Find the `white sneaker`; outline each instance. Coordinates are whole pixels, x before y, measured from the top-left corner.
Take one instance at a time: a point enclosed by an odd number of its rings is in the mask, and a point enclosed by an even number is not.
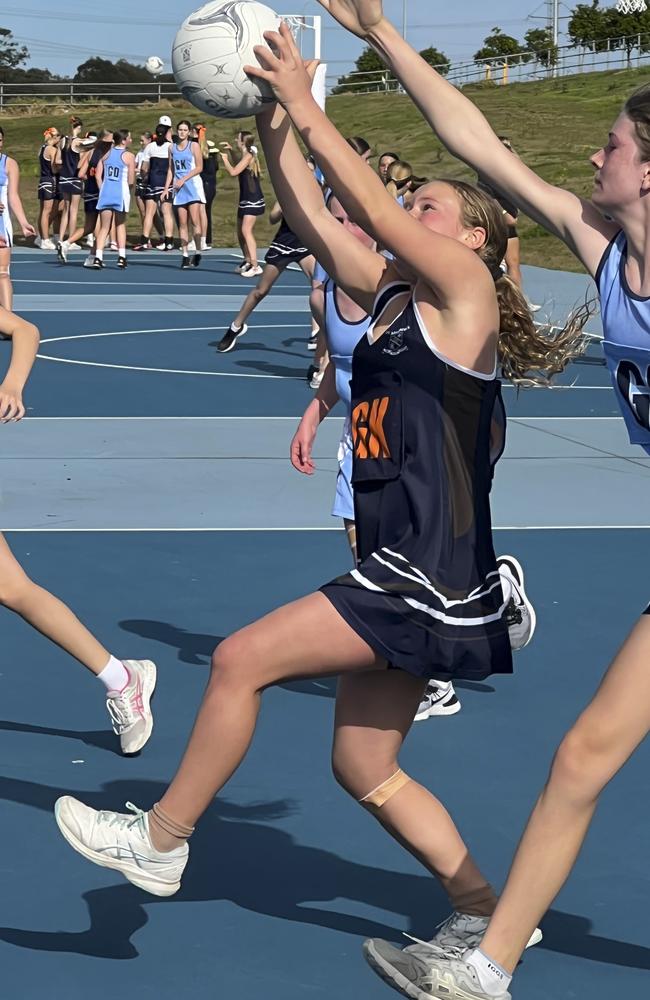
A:
[[[49,239],[42,239],[39,245],[42,250],[56,250],[56,245],[52,240],[48,238]]]
[[[461,704],[456,695],[452,682],[441,682],[432,679],[428,684],[418,710],[413,721],[421,721],[434,716],[447,716],[457,714],[461,709]]]
[[[85,243],[86,247],[92,248],[94,245],[94,237],[92,233],[85,238]]]
[[[149,705],[156,685],[156,665],[151,661],[124,660],[124,665],[129,674],[130,680],[122,692],[108,692],[106,703],[112,721],[113,731],[119,736],[122,753],[127,755],[139,752],[150,738],[153,727],[153,716]]]
[[[206,237],[201,237],[201,252],[206,251],[212,249],[211,245],[208,244]]]
[[[474,968],[461,960],[432,954],[426,960],[398,949],[387,942],[375,938],[365,941],[363,947],[364,957],[373,970],[389,985],[406,996],[418,1000],[429,1000],[433,997],[449,1000],[511,1000],[511,995],[507,990],[491,995],[484,991]]]
[[[42,243],[42,239],[39,235],[34,238],[34,245],[38,248],[40,248]]]
[[[94,268],[94,256],[91,254],[87,256],[83,263],[83,268]]]
[[[56,244],[58,245],[56,247],[58,257],[61,262],[66,263],[67,261],[67,256],[69,247],[67,241],[63,241]]]
[[[194,238],[193,240],[189,242],[187,248],[190,253],[196,252],[196,244]]]
[[[318,339],[316,335],[312,335],[309,339],[307,343],[307,349],[311,351],[316,351]]]
[[[317,390],[320,386],[322,382],[324,375],[324,371],[316,371],[311,377],[309,383],[310,388]]]
[[[261,266],[258,265],[254,266],[249,266],[246,270],[242,270],[240,273],[241,276],[245,278],[251,278],[256,277],[263,274],[263,270]]]
[[[536,615],[535,610],[526,593],[524,585],[525,578],[522,566],[513,556],[505,555],[497,557],[497,566],[504,585],[504,595],[510,594],[510,598],[506,607],[505,614],[512,650],[517,651],[525,647],[531,640],[534,634],[536,626]]]
[[[404,935],[415,943],[402,949],[407,953],[422,959],[435,953],[444,957],[459,957],[467,950],[478,948],[487,930],[490,918],[454,912],[437,927],[434,937],[427,942],[408,934]],[[536,927],[525,948],[533,947],[541,941],[543,936],[540,929]]]
[[[67,248],[68,252],[72,251],[76,251],[82,249],[80,245],[77,243],[70,243],[66,240]]]
[[[245,260],[236,266],[235,271],[240,273],[249,269],[251,266],[250,261]]]
[[[97,865],[118,871],[129,881],[155,896],[172,896],[180,887],[182,875],[190,852],[187,844],[170,852],[158,852],[151,844],[147,814],[127,801],[126,806],[134,815],[95,810],[70,796],[63,796],[55,802],[55,819],[64,838],[80,854]]]

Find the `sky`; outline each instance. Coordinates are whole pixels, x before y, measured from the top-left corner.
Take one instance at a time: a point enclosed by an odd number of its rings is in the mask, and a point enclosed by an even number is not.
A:
[[[168,65],[174,33],[186,15],[200,5],[200,0],[158,0],[139,4],[129,0],[28,0],[4,0],[0,6],[0,27],[9,28],[30,51],[29,65],[45,67],[60,75],[72,75],[79,64],[92,55],[99,55],[112,60],[122,57],[142,63],[149,55],[159,55]],[[455,8],[434,0],[384,0],[385,14],[401,28],[403,10],[406,5],[409,41],[419,49],[432,45],[441,50],[454,62],[470,59],[495,24],[520,40],[529,28],[545,26],[549,5],[543,0],[493,0],[488,11],[483,0],[461,0]],[[293,8],[290,0],[270,0],[270,4],[281,13],[323,14],[323,57],[333,75],[349,71],[362,48],[361,42],[338,27],[314,0],[298,0]],[[147,15],[155,10],[155,20]],[[568,15],[569,7],[560,12]]]

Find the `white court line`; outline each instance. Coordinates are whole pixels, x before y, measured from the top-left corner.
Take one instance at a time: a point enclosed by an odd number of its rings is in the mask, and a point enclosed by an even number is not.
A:
[[[153,416],[112,416],[108,415],[100,416],[34,416],[28,415],[23,420],[40,421],[75,421],[88,420],[92,421],[107,420],[136,421],[140,420],[147,421],[163,420],[168,421],[198,420],[205,421],[232,420],[289,420],[294,421],[300,419],[300,415],[287,416],[249,415],[229,415],[167,416],[163,415]],[[622,416],[532,416],[530,417],[508,417],[508,423],[528,423],[534,421],[624,421]],[[329,416],[328,420],[342,422],[345,418],[341,416]]]
[[[262,379],[305,381],[304,376],[285,376],[270,374],[235,373],[227,372],[212,372],[149,367],[102,363],[60,358],[39,353],[37,357],[42,360],[48,360],[60,363],[120,370],[175,374],[221,377],[236,377]]]
[[[154,282],[143,280],[124,282],[109,286],[119,288],[119,294],[124,294],[128,289],[142,287],[159,287],[163,288],[178,287],[185,287],[189,296],[195,288],[211,288],[218,293],[223,289],[233,289],[246,290],[247,286],[242,283],[223,283],[215,281],[210,282],[189,284],[183,281],[173,282]],[[107,283],[100,280],[81,280],[77,281],[62,279],[57,280],[43,279],[20,279],[14,278],[12,283],[16,284],[20,283],[57,285],[80,285],[87,286],[94,285],[106,288]],[[291,289],[295,288],[300,290],[300,295],[304,294],[303,283],[290,285],[284,284],[284,288]]]
[[[344,532],[344,527],[335,526],[329,527],[320,526],[292,527],[261,527],[257,526],[235,527],[193,527],[189,528],[169,527],[77,527],[7,528],[0,525],[0,532],[5,533],[158,533],[225,533],[248,532],[256,533],[271,532],[275,533],[284,532]],[[627,525],[521,525],[492,527],[492,532],[505,531],[569,531],[578,530],[582,531],[621,530],[650,530],[650,524],[640,525]]]
[[[194,326],[186,328],[180,327],[130,330],[122,331],[112,331],[96,333],[89,333],[59,337],[43,338],[40,342],[41,344],[82,339],[92,339],[113,336],[133,335],[172,332],[186,333],[184,332],[218,331],[223,329],[223,324],[215,326]],[[297,328],[304,329],[306,323],[267,324],[251,325],[247,329],[263,331],[267,329]]]

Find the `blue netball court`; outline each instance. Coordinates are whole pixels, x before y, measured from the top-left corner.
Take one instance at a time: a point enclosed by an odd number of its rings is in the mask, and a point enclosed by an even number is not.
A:
[[[366,935],[402,942],[402,931],[426,938],[449,911],[442,890],[335,783],[328,769],[335,681],[289,683],[266,693],[254,748],[191,839],[191,860],[180,893],[169,900],[156,899],[78,857],[60,837],[51,814],[56,797],[70,792],[97,807],[122,810],[127,800],[148,808],[174,774],[206,682],[211,652],[222,636],[348,569],[350,557],[343,531],[330,515],[341,414],[327,419],[318,438],[316,475],[303,478],[289,466],[289,442],[312,393],[306,384],[308,321],[306,279],[290,270],[254,315],[248,332],[226,356],[214,349],[251,284],[234,274],[234,254],[212,251],[198,271],[180,272],[178,256],[148,253],[119,273],[110,254],[104,272],[83,271],[79,254],[63,268],[50,253],[18,251],[12,264],[17,310],[39,325],[44,339],[27,395],[28,417],[19,425],[1,425],[0,527],[29,574],[65,600],[118,657],[152,657],[159,667],[154,736],[139,758],[118,755],[99,684],[11,613],[0,610],[0,723],[2,859],[0,866],[0,963],[3,998],[68,1000],[231,998],[235,1000],[380,1000],[394,994],[366,968],[359,945]],[[414,725],[401,764],[446,802],[488,878],[500,886],[559,739],[594,691],[610,659],[650,597],[646,562],[650,527],[650,459],[629,446],[602,361],[599,320],[591,318],[592,347],[554,389],[503,390],[510,416],[507,450],[497,472],[493,502],[497,552],[513,552],[524,565],[539,620],[534,642],[516,657],[516,675],[458,687],[462,713]],[[650,748],[645,744],[607,791],[575,872],[543,924],[544,942],[527,954],[513,985],[515,1000],[597,1000],[646,995],[650,979],[648,827]],[[527,293],[555,323],[594,291],[582,276],[524,268]],[[10,344],[0,343],[0,367],[9,357]]]

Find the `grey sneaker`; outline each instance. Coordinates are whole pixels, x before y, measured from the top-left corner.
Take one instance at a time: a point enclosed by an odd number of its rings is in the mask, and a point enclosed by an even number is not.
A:
[[[517,559],[509,555],[497,557],[497,568],[504,584],[504,593],[510,592],[510,598],[506,607],[505,616],[512,650],[517,651],[525,647],[532,640],[536,626],[536,615],[535,610],[526,593],[524,585],[524,571]]]
[[[106,704],[112,721],[113,731],[119,736],[122,754],[135,754],[142,749],[150,738],[153,727],[153,718],[150,703],[155,687],[157,673],[155,664],[151,661],[124,660],[124,665],[130,676],[129,682],[122,692],[108,692]]]
[[[474,968],[459,959],[448,959],[431,954],[426,962],[412,955],[400,951],[386,941],[371,940],[364,942],[364,954],[371,967],[391,986],[414,1000],[429,1000],[433,997],[448,1000],[511,1000],[511,994],[505,990],[496,995],[487,994],[482,988]]]
[[[153,847],[150,839],[147,814],[129,802],[125,805],[134,815],[95,810],[70,796],[62,796],[55,804],[55,819],[64,838],[82,856],[100,866],[118,871],[129,881],[155,896],[171,896],[180,889],[181,877],[189,856],[188,844],[169,852],[159,852]]]
[[[431,940],[423,941],[408,934],[404,935],[415,943],[405,947],[404,951],[423,960],[435,952],[439,956],[450,958],[460,958],[465,951],[479,947],[489,924],[489,918],[454,912],[436,928],[436,932]],[[526,946],[528,948],[538,944],[542,939],[542,931],[536,927]]]

